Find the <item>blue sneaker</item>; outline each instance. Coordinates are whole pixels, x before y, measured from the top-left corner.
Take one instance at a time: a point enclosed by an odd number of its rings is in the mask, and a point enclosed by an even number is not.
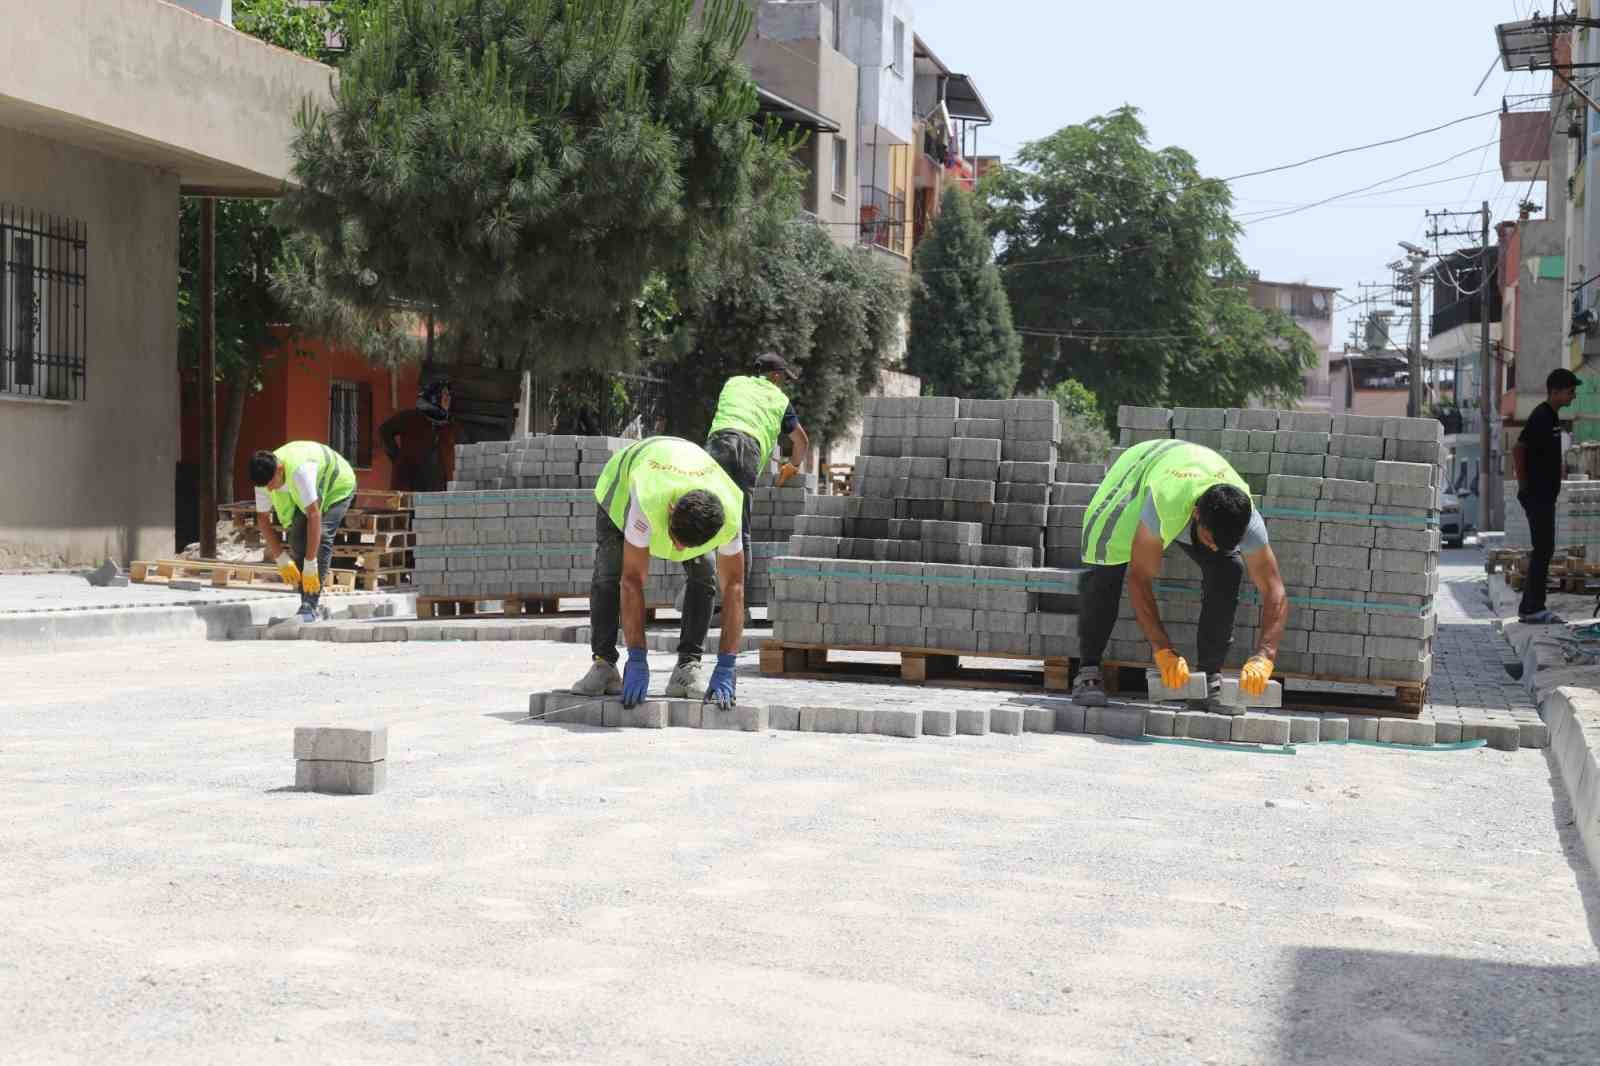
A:
[[[320,616],[316,608],[308,606],[302,606],[296,616],[297,621],[304,624],[311,624],[321,621]]]

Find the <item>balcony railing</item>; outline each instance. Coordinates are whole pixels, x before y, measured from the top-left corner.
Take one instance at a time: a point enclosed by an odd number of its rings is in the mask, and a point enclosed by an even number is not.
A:
[[[1437,336],[1457,327],[1480,322],[1483,304],[1482,293],[1437,306],[1430,320],[1430,337]],[[1489,308],[1490,322],[1500,322],[1502,310],[1500,294],[1497,288],[1491,293]]]
[[[903,251],[906,221],[906,202],[904,197],[892,195],[886,191],[872,186],[861,186],[860,194],[861,243],[879,246],[891,251]]]

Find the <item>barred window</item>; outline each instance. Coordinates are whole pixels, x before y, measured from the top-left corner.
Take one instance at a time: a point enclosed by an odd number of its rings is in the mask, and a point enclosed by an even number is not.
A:
[[[356,469],[369,469],[372,465],[373,443],[372,420],[372,392],[370,384],[334,380],[331,393],[330,428],[329,445],[346,458]]]
[[[86,396],[86,322],[87,226],[79,221],[24,210],[0,202],[0,393],[60,400],[83,400]]]

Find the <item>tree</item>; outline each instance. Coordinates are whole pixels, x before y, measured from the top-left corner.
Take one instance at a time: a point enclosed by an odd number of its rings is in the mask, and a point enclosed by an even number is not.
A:
[[[536,356],[542,370],[623,366],[633,357],[637,299],[651,275],[678,276],[700,257],[714,255],[763,193],[751,179],[762,134],[749,121],[756,110],[756,89],[736,56],[752,21],[742,0],[709,0],[698,18],[690,0],[394,0],[349,21],[350,48],[332,109],[304,111],[294,149],[298,187],[286,197],[280,216],[299,230],[279,284],[309,328],[382,358],[414,338],[416,312],[431,309],[451,346],[507,367]]]
[[[1020,386],[1033,391],[1072,376],[1091,388],[1109,418],[1120,403],[1243,406],[1255,396],[1287,404],[1300,396],[1302,375],[1318,358],[1308,336],[1280,313],[1262,313],[1248,306],[1246,272],[1234,245],[1241,228],[1230,216],[1231,194],[1225,182],[1201,178],[1192,155],[1178,148],[1151,149],[1136,108],[1125,107],[1024,146],[1015,166],[984,180],[990,232],[1000,243],[999,261],[1015,318],[1027,328]]]
[[[219,199],[216,205],[215,287],[217,380],[226,386],[227,402],[219,429],[217,468],[222,485],[229,485],[247,396],[260,388],[265,364],[278,352],[269,327],[286,321],[289,313],[273,288],[272,274],[282,252],[284,233],[271,221],[272,204],[257,200]],[[330,60],[329,39],[336,39],[346,16],[372,0],[343,0],[331,7],[301,6],[294,0],[235,0],[233,8],[236,29],[307,57]],[[199,199],[183,198],[180,213],[179,358],[185,369],[199,368]]]
[[[942,196],[940,214],[916,253],[906,365],[908,371],[921,377],[926,394],[975,398],[1004,398],[1012,396],[1021,368],[1021,342],[1013,328],[1010,307],[993,254],[993,245],[979,220],[972,195],[955,183]]]
[[[1062,440],[1058,450],[1059,461],[1079,463],[1100,463],[1105,461],[1114,442],[1106,427],[1105,413],[1101,410],[1097,398],[1079,381],[1069,378],[1056,384],[1049,392],[1049,398],[1056,400],[1062,424]]]

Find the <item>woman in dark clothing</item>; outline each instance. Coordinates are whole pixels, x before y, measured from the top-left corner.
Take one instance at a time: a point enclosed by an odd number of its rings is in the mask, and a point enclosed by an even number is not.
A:
[[[450,420],[451,393],[449,380],[440,379],[421,386],[416,407],[396,414],[382,424],[379,430],[380,441],[393,466],[391,488],[403,491],[444,491],[453,471],[456,427]]]

